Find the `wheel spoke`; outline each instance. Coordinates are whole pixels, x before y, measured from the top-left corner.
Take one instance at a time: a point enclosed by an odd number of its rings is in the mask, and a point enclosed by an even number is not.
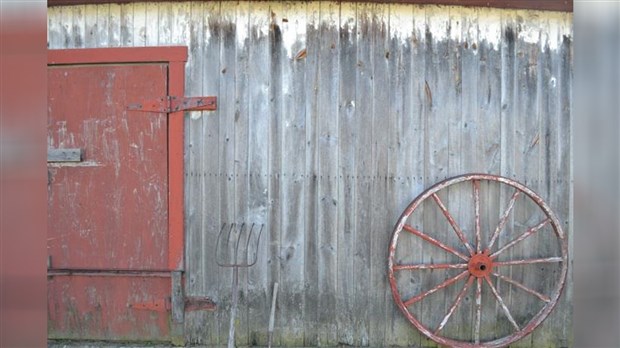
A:
[[[499,274],[494,272],[493,275],[509,283],[514,285],[519,288],[537,297],[543,301],[548,303],[549,301],[550,303],[550,298],[536,291],[531,289],[520,283],[512,279]]]
[[[403,225],[403,229],[419,237],[440,248],[453,254],[466,261],[468,261],[468,257],[460,253],[454,249],[429,236],[422,232],[409,225]]]
[[[500,233],[503,229],[507,221],[510,214],[514,207],[516,201],[521,191],[515,190],[509,202],[507,207],[502,215],[498,224],[494,232],[487,248],[487,250],[491,250],[498,237]]]
[[[481,247],[480,224],[480,193],[479,195],[480,188],[480,184],[478,180],[472,180],[473,188],[474,203],[475,223],[475,230],[476,248],[476,252],[479,253],[481,252]]]
[[[483,279],[485,279],[491,290],[494,296],[500,305],[511,324],[512,324],[517,331],[521,330],[520,329],[518,325],[514,319],[511,314],[500,295],[499,295],[497,291],[491,282],[488,276],[487,276]]]
[[[527,238],[542,228],[548,223],[551,221],[548,217],[546,219],[542,221],[538,224],[535,226],[528,229],[528,230],[512,241],[494,253],[490,255],[492,258],[495,257],[504,251],[508,249]]]
[[[467,270],[452,278],[446,280],[440,284],[429,290],[423,293],[413,297],[410,299],[404,302],[404,304],[406,307],[416,302],[417,302],[441,289],[442,289],[452,284],[465,277],[469,273]]]
[[[394,271],[407,270],[414,270],[437,269],[460,269],[467,268],[468,264],[461,263],[463,264],[428,264],[400,265],[396,265],[393,267]]]
[[[467,241],[462,231],[437,194],[432,194],[432,197],[446,218],[461,241],[472,255],[474,254],[474,251],[470,244]]]
[[[520,265],[524,265],[542,263],[554,263],[561,262],[564,260],[560,257],[550,257],[548,258],[533,259],[525,260],[515,260],[503,261],[493,262],[494,266],[505,266]]]
[[[481,308],[482,300],[481,302],[482,288],[482,278],[477,278],[475,301],[476,311],[475,332],[474,339],[476,344],[479,344],[480,340],[480,334],[481,312]]]
[[[455,311],[461,302],[470,285],[471,285],[475,277],[474,276],[470,276],[468,280],[461,291],[460,291],[445,317],[442,320],[439,326],[434,333],[436,335],[444,328],[447,323],[449,319]]]

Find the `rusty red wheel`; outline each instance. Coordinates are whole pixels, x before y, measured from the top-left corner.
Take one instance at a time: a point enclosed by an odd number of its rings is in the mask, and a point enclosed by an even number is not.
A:
[[[467,174],[439,182],[422,193],[410,203],[397,222],[389,247],[388,276],[394,300],[409,322],[428,338],[442,345],[453,347],[504,347],[528,335],[545,320],[558,302],[566,281],[568,266],[568,248],[567,239],[556,216],[540,196],[524,185],[507,178],[485,174]]]

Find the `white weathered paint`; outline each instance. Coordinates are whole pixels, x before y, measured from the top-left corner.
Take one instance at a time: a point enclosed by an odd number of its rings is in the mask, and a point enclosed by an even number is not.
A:
[[[498,50],[501,41],[502,31],[501,11],[492,9],[480,9],[478,16],[478,37],[480,41],[486,41],[493,49]]]
[[[411,40],[414,28],[411,6],[399,4],[400,5],[391,5],[390,7],[389,28],[390,26],[390,36],[397,39],[402,42]]]

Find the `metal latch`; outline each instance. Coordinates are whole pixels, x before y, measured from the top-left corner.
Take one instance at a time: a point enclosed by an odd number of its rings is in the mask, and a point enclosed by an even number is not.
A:
[[[127,105],[126,110],[149,112],[157,112],[166,113],[182,111],[212,111],[217,109],[217,97],[213,96],[201,97],[186,97],[168,96],[155,99],[147,100],[140,102]]]
[[[160,299],[149,301],[130,304],[130,307],[139,310],[144,310],[161,312],[165,312],[171,310],[171,300],[168,296],[168,298]]]

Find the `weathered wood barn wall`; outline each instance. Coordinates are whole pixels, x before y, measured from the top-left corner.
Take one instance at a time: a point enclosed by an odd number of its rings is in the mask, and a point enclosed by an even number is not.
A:
[[[189,313],[185,319],[186,338],[190,343],[215,345],[227,342],[232,270],[216,265],[215,246],[221,223],[244,222],[265,224],[256,266],[241,271],[240,300],[236,331],[238,345],[265,345],[273,282],[280,284],[274,341],[275,346],[353,345],[358,346],[435,346],[407,322],[393,303],[386,276],[387,248],[395,221],[410,201],[427,187],[444,178],[468,172],[494,173],[518,180],[536,190],[555,211],[568,234],[572,237],[572,148],[571,139],[572,13],[417,5],[316,2],[217,2],[213,1],[80,5],[48,8],[49,48],[188,45],[190,54],[186,69],[186,96],[216,95],[219,103],[217,112],[187,112],[185,135],[186,293],[210,297],[218,304],[218,311]],[[519,347],[568,346],[572,341],[571,277],[558,306],[534,334],[514,345]],[[451,292],[444,301],[449,304],[457,292]],[[439,308],[440,319],[446,308]]]

